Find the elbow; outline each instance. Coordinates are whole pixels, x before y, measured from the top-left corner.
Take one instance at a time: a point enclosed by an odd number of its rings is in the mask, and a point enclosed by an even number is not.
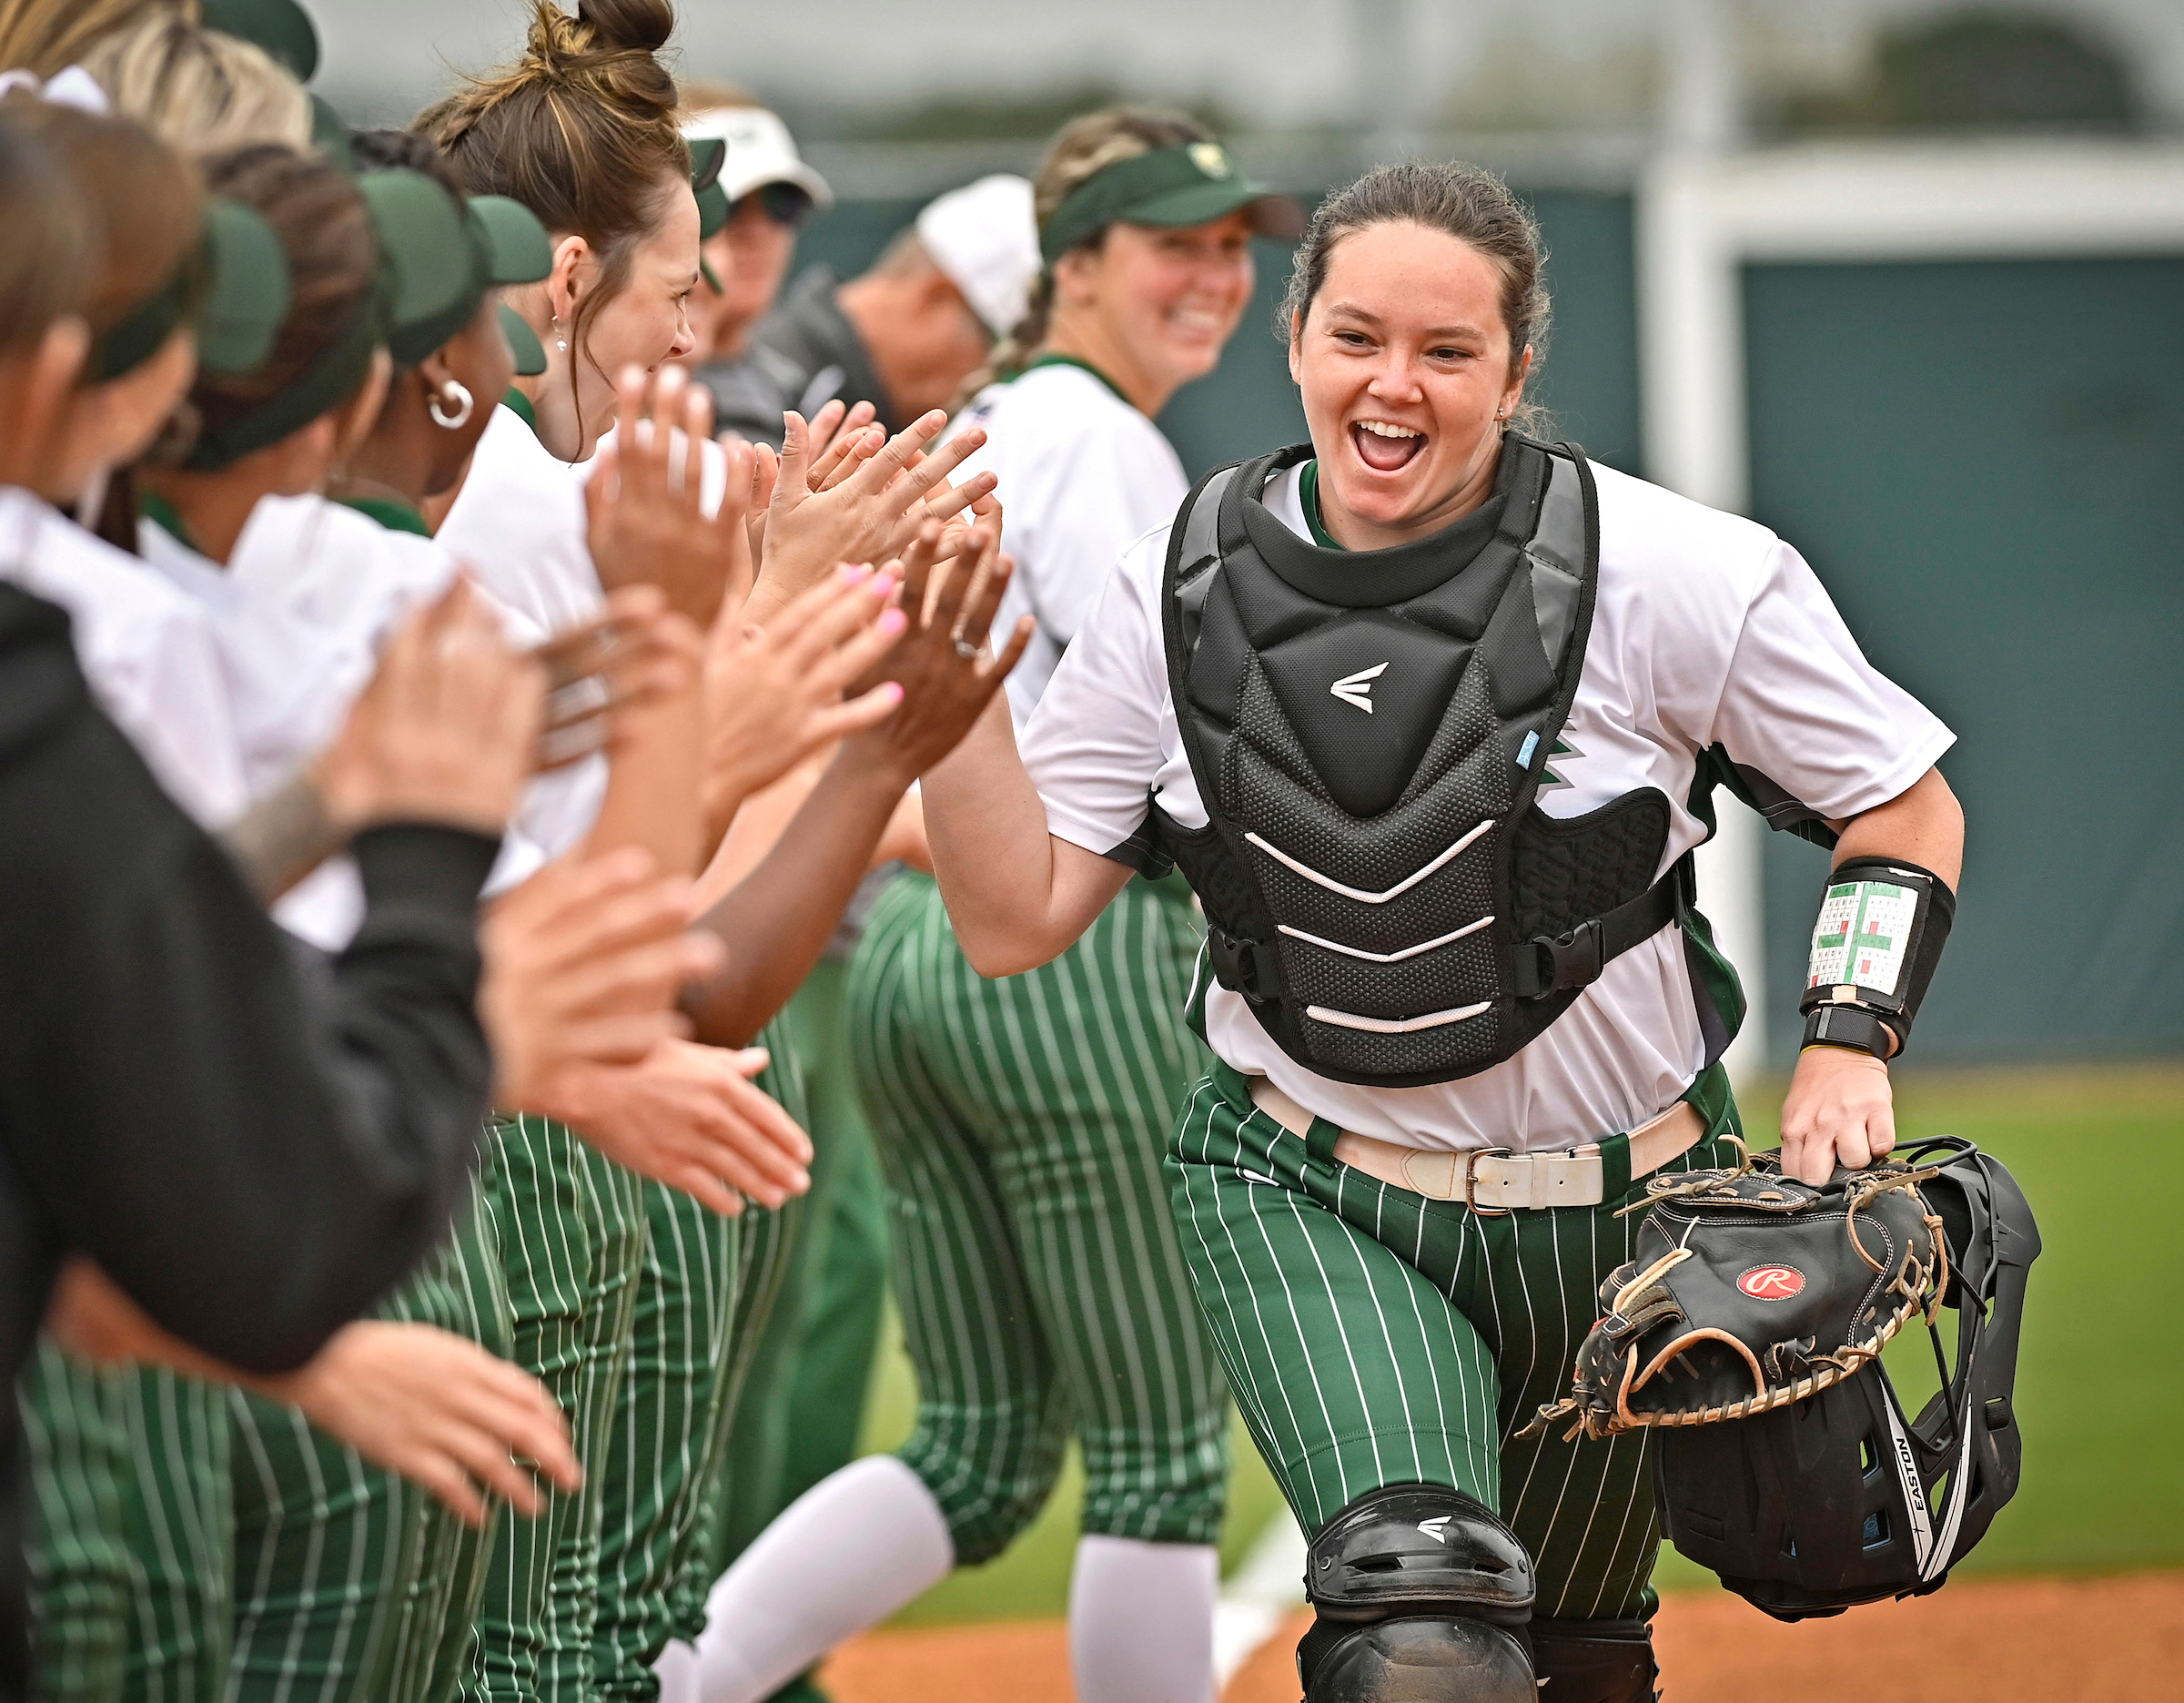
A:
[[[1024,949],[1021,943],[1000,938],[975,938],[958,932],[959,943],[973,968],[986,979],[997,979],[1026,973],[1051,960],[1053,953]]]

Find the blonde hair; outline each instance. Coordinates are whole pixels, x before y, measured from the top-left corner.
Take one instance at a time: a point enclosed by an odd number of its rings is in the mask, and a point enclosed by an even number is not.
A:
[[[177,15],[194,23],[198,16],[197,0],[0,0],[0,70],[25,69],[45,80],[82,61],[91,46],[105,36],[147,19]]]
[[[1034,180],[1036,222],[1043,232],[1069,195],[1107,167],[1162,148],[1213,139],[1207,128],[1182,115],[1126,106],[1101,109],[1067,123],[1051,141]],[[1051,267],[1043,269],[1030,289],[1025,316],[991,350],[987,361],[966,379],[949,411],[958,411],[986,385],[1026,366],[1047,337],[1053,305],[1053,281]],[[1077,247],[1096,248],[1104,241],[1107,227],[1101,227]]]
[[[253,44],[198,25],[177,12],[156,12],[96,42],[80,61],[118,109],[149,127],[170,145],[202,157],[259,142],[307,150],[312,144],[313,114],[309,97],[291,73]]]

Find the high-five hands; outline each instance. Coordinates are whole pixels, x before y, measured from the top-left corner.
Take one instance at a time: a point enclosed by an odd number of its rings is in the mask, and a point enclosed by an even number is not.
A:
[[[945,521],[992,493],[996,482],[991,472],[949,486],[946,476],[986,441],[982,429],[967,428],[929,456],[922,452],[948,423],[944,411],[931,411],[875,451],[872,431],[839,434],[814,455],[812,431],[797,413],[786,415],[786,441],[769,512],[753,612],[760,619],[843,563],[882,562],[905,552],[925,521]]]
[[[724,605],[741,606],[753,582],[753,538],[746,522],[756,492],[751,448],[731,438],[718,447],[726,459],[724,489],[716,513],[705,513],[703,466],[713,420],[712,398],[703,386],[691,385],[682,368],[668,365],[652,376],[632,365],[617,378],[617,426],[585,486],[590,551],[604,587],[654,583],[666,594],[670,606],[705,630]]]
[[[986,649],[991,626],[1014,566],[1000,552],[999,518],[983,516],[975,525],[945,528],[930,519],[921,523],[899,560],[888,565],[902,579],[903,636],[880,664],[875,678],[900,683],[905,699],[895,714],[844,742],[844,752],[898,775],[905,786],[954,748],[976,720],[1022,654],[1035,629],[1032,616],[1022,615],[996,656]]]

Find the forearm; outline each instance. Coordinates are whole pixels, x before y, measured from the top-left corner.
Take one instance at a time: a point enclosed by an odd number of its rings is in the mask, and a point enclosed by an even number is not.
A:
[[[686,690],[630,712],[611,755],[608,784],[599,816],[583,846],[586,857],[634,845],[650,852],[660,874],[695,875],[700,867],[704,834],[702,802],[702,709],[694,677]]]
[[[711,907],[755,870],[779,839],[826,772],[829,753],[820,752],[773,784],[740,796],[717,846],[698,882],[694,899],[700,910]]]
[[[818,960],[868,867],[872,853],[907,783],[900,776],[860,761],[846,745],[762,862],[702,917],[699,926],[715,933],[728,950],[728,969],[684,1000],[698,1040],[720,1047],[744,1047],[787,1000]]]
[[[253,801],[246,812],[217,835],[262,903],[270,905],[328,858],[344,849],[349,836],[349,825],[338,823],[328,809],[321,790],[308,770],[301,770],[266,795]]]
[[[1839,834],[1833,862],[1837,866],[1855,857],[1892,857],[1913,863],[1931,872],[1954,892],[1960,880],[1965,838],[1965,822],[1961,806],[1937,769],[1929,769],[1918,781],[1893,800],[1843,822],[1831,824]]]
[[[935,873],[960,943],[974,967],[989,978],[1016,974],[1046,963],[1072,943],[1128,879],[1127,869],[1052,837],[1044,806],[1017,754],[1006,695],[997,694],[961,745],[921,780],[925,828]]]

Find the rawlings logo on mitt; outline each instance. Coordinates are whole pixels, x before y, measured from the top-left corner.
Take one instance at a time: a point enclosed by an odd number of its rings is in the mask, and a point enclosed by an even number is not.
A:
[[[1623,1211],[1648,1211],[1635,1241],[1636,1259],[1614,1271],[1600,1292],[1605,1314],[1590,1332],[1576,1358],[1571,1399],[1543,1407],[1528,1432],[1566,1417],[1575,1420],[1571,1433],[1603,1437],[1639,1427],[1700,1424],[1755,1415],[1802,1400],[1860,1372],[1914,1315],[1931,1315],[1948,1283],[1942,1225],[1919,1191],[1937,1171],[1883,1162],[1860,1171],[1841,1170],[1821,1189],[1785,1176],[1770,1155],[1734,1169],[1663,1175],[1649,1181],[1647,1200]]]

